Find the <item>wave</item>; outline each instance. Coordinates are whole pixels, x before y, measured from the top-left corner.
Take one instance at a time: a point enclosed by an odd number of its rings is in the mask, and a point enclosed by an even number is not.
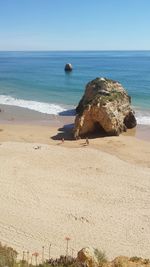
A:
[[[25,108],[39,112],[47,114],[58,115],[58,114],[66,111],[66,109],[60,106],[61,105],[47,103],[35,101],[21,99],[17,99],[10,96],[0,95],[0,104],[8,105],[12,106],[16,106],[20,107]]]
[[[20,107],[25,108],[36,111],[42,113],[54,115],[69,116],[74,116],[75,114],[75,110],[70,106],[69,105],[69,109],[60,105],[56,104],[40,102],[36,101],[20,99],[14,98],[10,96],[2,95],[0,95],[0,104],[1,104]],[[138,108],[136,109],[134,106],[135,111],[135,115],[137,120],[137,123],[143,125],[150,125],[150,110],[142,110]]]
[[[150,125],[150,110],[139,110],[139,109],[135,111],[135,115],[137,120],[137,123],[141,125]]]

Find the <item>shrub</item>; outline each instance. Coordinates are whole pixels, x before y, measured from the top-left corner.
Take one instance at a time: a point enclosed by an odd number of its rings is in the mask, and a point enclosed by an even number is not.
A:
[[[4,246],[0,243],[0,267],[6,266],[10,267],[14,266],[15,263],[17,258],[17,254],[18,254],[16,250],[15,250],[10,247]]]
[[[101,266],[105,263],[107,262],[107,258],[106,257],[105,252],[101,251],[97,249],[96,248],[94,252],[99,264],[99,266]]]
[[[141,260],[142,258],[135,256],[134,256],[130,258],[130,261],[135,262],[137,262]]]

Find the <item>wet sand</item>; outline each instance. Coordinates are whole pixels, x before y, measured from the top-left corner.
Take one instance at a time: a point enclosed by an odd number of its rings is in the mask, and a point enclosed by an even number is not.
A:
[[[4,124],[19,125],[19,124],[24,125],[44,125],[52,128],[57,127],[57,128],[61,128],[65,126],[70,128],[73,127],[75,116],[72,115],[73,111],[72,110],[64,112],[63,112],[59,115],[52,115],[40,113],[35,111],[23,108],[12,106],[5,105],[1,105],[0,108],[1,109],[0,116],[0,124]],[[150,141],[150,125],[137,125],[137,127],[133,129],[129,130],[125,133],[123,133],[123,135],[128,136],[132,136],[145,140]]]

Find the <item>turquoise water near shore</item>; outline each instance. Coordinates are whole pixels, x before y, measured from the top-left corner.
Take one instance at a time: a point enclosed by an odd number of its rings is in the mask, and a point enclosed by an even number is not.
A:
[[[0,52],[0,104],[12,105],[29,108],[43,113],[54,114],[59,114],[61,111],[71,109],[75,107],[83,94],[86,84],[91,80],[97,77],[107,77],[121,82],[131,96],[132,98],[132,105],[134,106],[139,124],[150,124],[150,51],[90,51],[54,52],[50,52]],[[74,68],[71,73],[64,73],[64,67],[67,62],[71,62]]]

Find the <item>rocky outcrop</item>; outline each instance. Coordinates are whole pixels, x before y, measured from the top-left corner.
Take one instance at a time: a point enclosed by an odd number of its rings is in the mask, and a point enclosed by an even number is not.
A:
[[[116,258],[113,261],[108,263],[109,266],[107,267],[150,267],[150,260],[148,259],[143,259],[139,257],[133,257],[129,258],[124,256],[120,256]]]
[[[77,266],[80,267],[86,266],[87,267],[98,267],[98,262],[97,258],[95,254],[95,249],[91,247],[86,247],[88,248],[84,248],[79,251],[77,257]]]
[[[84,248],[78,252],[78,253],[76,261],[76,266],[79,267],[150,267],[150,260],[148,259],[144,259],[140,257],[131,257],[131,258],[124,256],[119,256],[114,259],[115,260],[109,261],[105,258],[104,253],[98,250],[93,248],[87,247],[88,248]]]
[[[69,63],[68,62],[65,66],[65,71],[72,71],[73,69],[72,65]]]
[[[131,99],[125,90],[119,82],[104,78],[96,78],[96,79],[88,83],[86,87],[85,92],[76,109],[77,114],[75,120],[74,133],[74,137],[77,138],[80,136],[84,136],[90,133],[95,131],[104,132],[109,135],[118,135],[122,132],[127,130],[128,128],[132,128],[136,126],[136,120],[133,111],[131,107]]]

